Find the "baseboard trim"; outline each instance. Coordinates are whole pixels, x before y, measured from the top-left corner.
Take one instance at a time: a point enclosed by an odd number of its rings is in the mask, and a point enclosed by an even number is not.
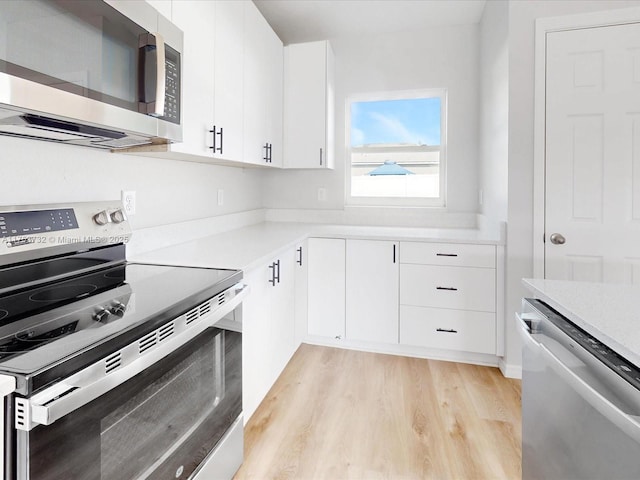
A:
[[[522,378],[522,365],[506,364],[503,359],[500,359],[498,366],[505,377],[509,378],[520,379]]]
[[[455,362],[495,367],[499,367],[499,358],[492,355],[466,352],[434,349],[403,345],[373,344],[362,342],[355,342],[315,336],[308,336],[303,339],[303,343],[315,345],[326,346],[375,353],[404,356],[434,360]]]

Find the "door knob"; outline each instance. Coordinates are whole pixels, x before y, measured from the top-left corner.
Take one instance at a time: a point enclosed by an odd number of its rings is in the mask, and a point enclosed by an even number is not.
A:
[[[556,245],[561,245],[565,243],[566,241],[565,237],[562,234],[558,233],[552,233],[549,238],[551,242],[552,243]]]

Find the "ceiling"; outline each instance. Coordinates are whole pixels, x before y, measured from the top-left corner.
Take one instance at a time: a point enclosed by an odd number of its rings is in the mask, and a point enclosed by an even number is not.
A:
[[[258,8],[269,23],[285,44],[305,42],[340,37],[417,30],[432,27],[479,23],[484,9],[485,0],[305,0],[253,0]]]

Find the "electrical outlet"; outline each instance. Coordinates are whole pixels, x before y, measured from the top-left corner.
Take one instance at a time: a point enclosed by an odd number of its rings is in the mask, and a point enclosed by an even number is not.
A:
[[[134,215],[136,212],[136,191],[126,191],[122,190],[121,193],[121,197],[125,212],[126,215]]]
[[[217,204],[218,206],[222,206],[224,203],[224,190],[222,189],[218,189],[217,192]]]
[[[322,187],[320,187],[319,189],[318,187],[317,198],[318,196],[318,201],[326,201],[326,188]]]

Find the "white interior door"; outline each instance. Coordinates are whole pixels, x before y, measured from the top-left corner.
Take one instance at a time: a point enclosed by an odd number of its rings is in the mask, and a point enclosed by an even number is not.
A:
[[[546,94],[545,209],[545,278],[622,283],[640,283],[640,23],[547,33]]]

